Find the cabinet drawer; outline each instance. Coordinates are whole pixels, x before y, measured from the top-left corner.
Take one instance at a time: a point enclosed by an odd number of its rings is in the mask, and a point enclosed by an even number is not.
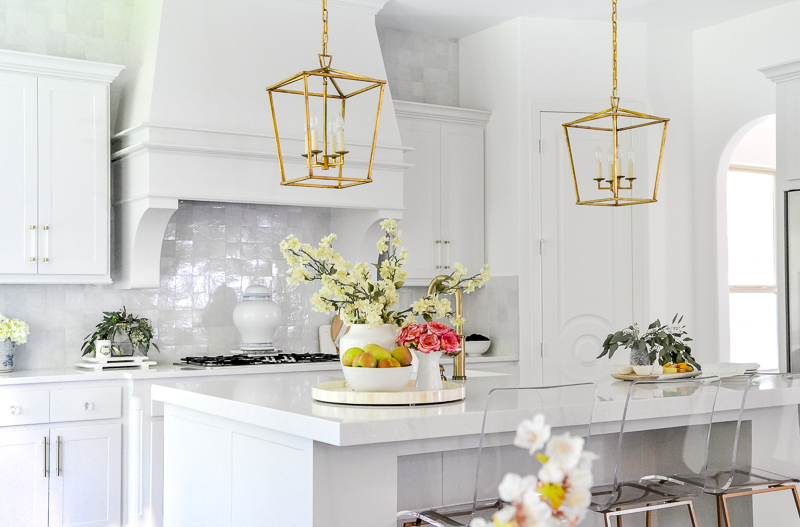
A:
[[[102,388],[50,390],[50,422],[76,421],[117,418],[121,417],[121,387],[106,387]]]
[[[47,423],[49,416],[49,402],[48,391],[42,391],[6,392],[0,392],[0,426],[24,425],[26,424]]]

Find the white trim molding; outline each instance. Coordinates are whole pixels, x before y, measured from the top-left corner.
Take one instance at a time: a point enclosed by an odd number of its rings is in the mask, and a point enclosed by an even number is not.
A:
[[[492,112],[488,111],[436,105],[408,101],[394,100],[393,103],[396,116],[399,118],[434,120],[433,121],[466,124],[485,125],[489,120]]]
[[[111,83],[121,72],[126,66],[113,64],[94,62],[76,59],[34,54],[9,50],[0,50],[0,70],[74,79]]]
[[[800,79],[800,60],[794,60],[758,69],[768,78],[768,79],[776,83],[799,79]]]

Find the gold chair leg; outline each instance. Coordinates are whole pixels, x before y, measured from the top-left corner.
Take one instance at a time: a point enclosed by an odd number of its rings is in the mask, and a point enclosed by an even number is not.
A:
[[[720,527],[730,527],[728,519],[726,514],[726,510],[723,503],[723,494],[716,494],[717,511],[718,525]]]
[[[690,517],[692,524],[693,527],[698,527],[697,517],[696,516],[696,512],[693,505],[693,501],[691,500],[687,500],[689,501],[685,502],[688,506]]]
[[[646,510],[646,527],[651,527],[651,517],[652,511],[648,510],[647,512]]]
[[[799,518],[800,516],[800,496],[798,495],[798,491],[796,485],[793,485],[789,488],[791,488],[798,514]]]

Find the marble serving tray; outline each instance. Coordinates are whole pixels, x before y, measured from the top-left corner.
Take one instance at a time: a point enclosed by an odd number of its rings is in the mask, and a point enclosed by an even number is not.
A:
[[[625,381],[644,380],[662,380],[686,378],[694,377],[700,375],[703,371],[694,371],[690,372],[669,374],[647,375],[625,374],[612,373],[611,376],[616,379]]]
[[[311,395],[314,400],[331,403],[354,405],[393,405],[398,406],[419,405],[443,403],[464,400],[466,393],[465,385],[444,380],[442,390],[420,391],[415,391],[415,381],[410,381],[403,390],[396,392],[357,392],[348,386],[345,380],[339,380],[319,384],[312,387]]]

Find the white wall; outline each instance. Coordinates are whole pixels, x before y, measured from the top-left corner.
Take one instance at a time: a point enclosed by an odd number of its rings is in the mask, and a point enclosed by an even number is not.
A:
[[[487,256],[494,274],[518,274],[520,278],[521,342],[538,342],[532,322],[539,316],[535,300],[538,272],[534,248],[538,239],[539,208],[534,166],[537,130],[532,130],[531,106],[541,104],[569,109],[571,103],[589,101],[598,111],[608,107],[612,88],[611,59],[611,28],[608,22],[573,21],[527,18],[507,22],[460,40],[461,101],[463,106],[491,110],[487,174]],[[644,296],[637,299],[636,311],[646,324],[655,318],[670,319],[675,312],[683,313],[690,332],[695,332],[694,313],[693,209],[692,178],[691,36],[690,32],[621,22],[618,31],[618,90],[623,106],[671,118],[659,192],[659,202],[636,210],[637,226],[646,248],[635,263],[644,281]],[[648,138],[650,170],[654,171],[659,142]],[[708,358],[703,350],[697,351],[700,361]]]
[[[725,171],[733,149],[755,120],[775,112],[775,86],[757,70],[762,67],[800,58],[800,0],[698,31],[693,34],[693,112],[695,224],[695,290],[697,321],[696,347],[717,351],[724,360],[727,354],[729,335],[727,293],[727,247],[725,224]]]

